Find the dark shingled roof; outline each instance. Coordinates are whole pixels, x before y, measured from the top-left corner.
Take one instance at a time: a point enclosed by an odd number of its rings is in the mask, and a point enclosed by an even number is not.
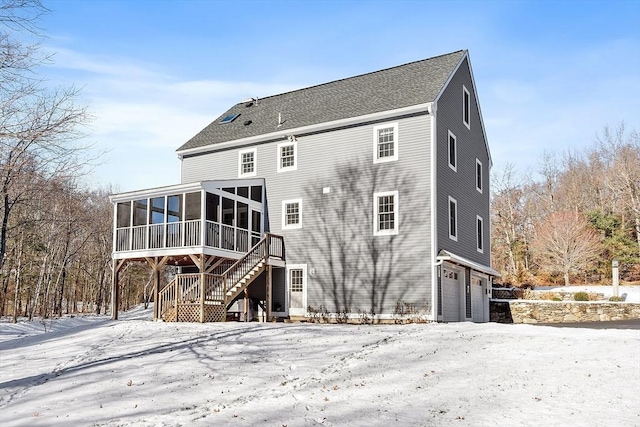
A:
[[[462,50],[451,53],[374,72],[259,99],[257,103],[238,103],[206,127],[177,150],[180,151],[274,132],[385,111],[434,101],[449,77],[466,52]],[[221,119],[231,114],[240,114],[235,120],[226,124],[220,124]],[[278,128],[278,117],[280,113],[283,124]]]

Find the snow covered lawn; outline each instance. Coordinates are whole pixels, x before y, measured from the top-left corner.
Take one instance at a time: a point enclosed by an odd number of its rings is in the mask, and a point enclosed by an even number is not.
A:
[[[0,323],[0,426],[210,426],[405,425],[446,425],[467,426],[490,425],[593,425],[640,426],[640,331],[556,328],[543,326],[463,323],[447,324],[370,326],[252,323],[185,324],[152,322],[148,311],[136,310],[115,323],[104,317],[67,318],[49,324],[46,334],[41,323]]]

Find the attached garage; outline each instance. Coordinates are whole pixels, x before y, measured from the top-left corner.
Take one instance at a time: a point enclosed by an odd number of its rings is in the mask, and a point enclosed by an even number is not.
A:
[[[498,272],[489,267],[473,262],[445,251],[441,251],[437,258],[440,270],[438,288],[439,295],[438,320],[446,322],[466,321],[489,322],[489,300],[488,289],[490,285],[492,276],[500,276]]]

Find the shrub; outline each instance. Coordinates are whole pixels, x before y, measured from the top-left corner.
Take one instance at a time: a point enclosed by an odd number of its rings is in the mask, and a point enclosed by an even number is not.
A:
[[[619,296],[611,296],[609,299],[609,301],[614,302],[622,302],[626,300],[623,297]]]
[[[584,292],[576,292],[574,295],[574,301],[589,301],[589,297],[588,293]]]
[[[557,297],[553,297],[552,301],[563,301],[562,298]]]

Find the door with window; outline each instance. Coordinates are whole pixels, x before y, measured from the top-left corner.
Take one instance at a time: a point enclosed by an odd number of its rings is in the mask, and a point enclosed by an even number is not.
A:
[[[301,264],[299,265],[287,265],[287,279],[289,299],[289,315],[298,316],[302,316],[306,314],[306,264]]]

